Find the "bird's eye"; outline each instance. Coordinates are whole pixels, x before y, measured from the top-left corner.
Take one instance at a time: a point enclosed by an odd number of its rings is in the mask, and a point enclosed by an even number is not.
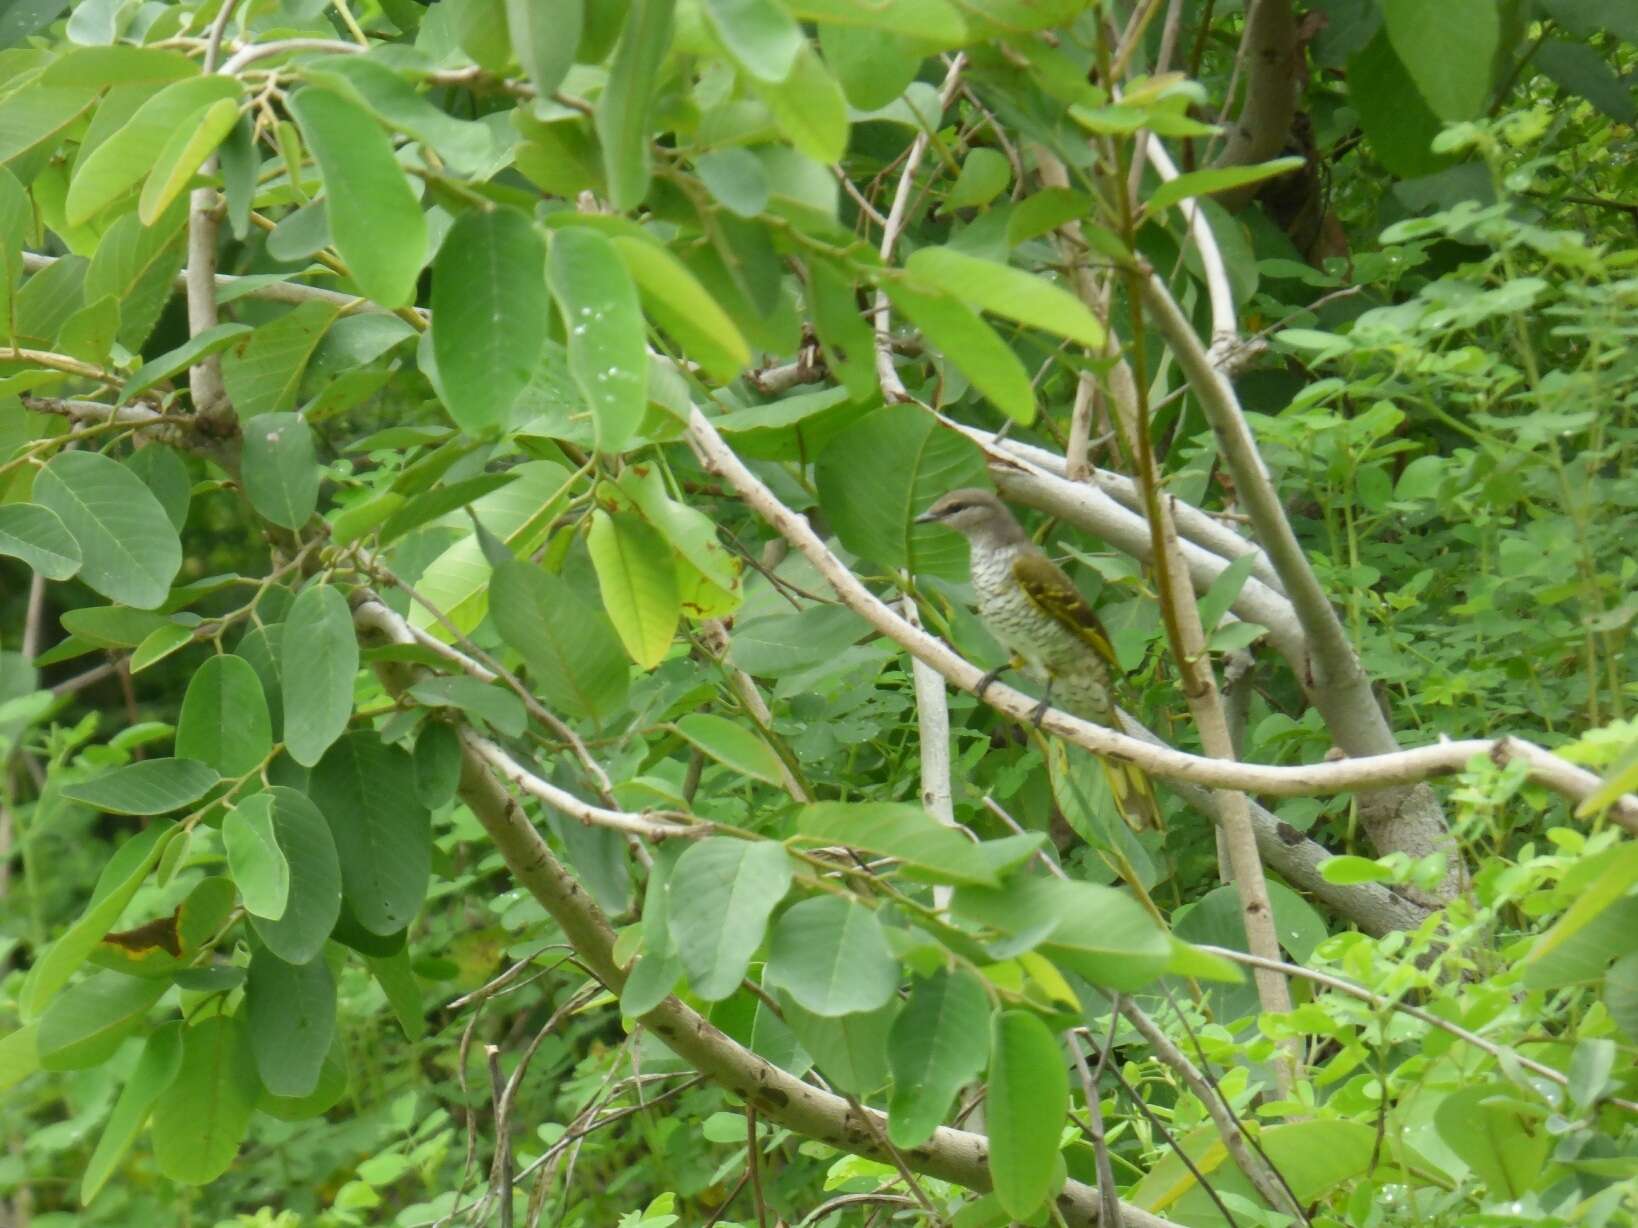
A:
[[[960,512],[965,510],[971,505],[959,502],[948,505],[943,509],[943,514],[947,515]]]

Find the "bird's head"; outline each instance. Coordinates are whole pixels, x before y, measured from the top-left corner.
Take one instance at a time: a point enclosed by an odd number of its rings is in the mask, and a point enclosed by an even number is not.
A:
[[[941,497],[916,519],[916,523],[942,524],[956,530],[971,539],[976,538],[1005,541],[1023,537],[1023,532],[1010,511],[994,492],[980,488],[965,488],[950,492]]]

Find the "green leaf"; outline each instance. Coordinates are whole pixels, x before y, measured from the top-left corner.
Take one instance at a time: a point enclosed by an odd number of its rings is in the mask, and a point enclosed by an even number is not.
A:
[[[144,225],[152,225],[179,196],[202,165],[234,128],[239,116],[238,99],[222,98],[183,122],[160,152],[143,188],[139,202],[138,216]]]
[[[952,294],[924,294],[895,279],[886,279],[883,284],[895,308],[904,314],[947,359],[965,373],[975,388],[1009,416],[1026,425],[1034,420],[1036,407],[1030,374],[1014,352],[984,320]]]
[[[250,1044],[262,1085],[275,1096],[297,1099],[312,1094],[318,1086],[322,1067],[331,1046],[336,1020],[336,989],[326,960],[319,956],[301,965],[292,965],[264,948],[255,952],[250,962],[245,994],[245,1006]]]
[[[34,501],[56,515],[78,543],[83,557],[79,578],[97,593],[138,609],[152,609],[162,604],[181,565],[181,543],[161,504],[137,476],[103,454],[85,451],[60,452],[35,476]]]
[[[980,146],[972,149],[965,159],[955,183],[950,188],[943,203],[944,212],[986,205],[1007,189],[1011,179],[1011,166],[1004,154],[988,147]]]
[[[549,300],[544,278],[546,246],[531,222],[515,210],[463,213],[442,243],[434,264],[432,299],[432,343],[443,392],[453,418],[466,431],[477,435],[505,424],[512,405],[534,372],[546,337]]]
[[[427,722],[417,737],[413,753],[416,793],[421,802],[431,811],[443,806],[455,798],[460,783],[462,751],[458,733],[453,726],[440,722]]]
[[[839,161],[846,151],[850,131],[846,98],[840,85],[816,52],[804,42],[787,77],[776,84],[753,79],[751,84],[769,108],[782,133],[798,151],[825,166]]]
[[[595,123],[602,150],[610,203],[618,213],[636,209],[648,192],[651,175],[650,147],[652,102],[672,37],[674,0],[629,0],[624,29],[609,75],[609,79],[598,102]]]
[[[282,917],[288,905],[290,885],[290,866],[277,840],[272,812],[273,800],[264,792],[247,798],[228,812],[223,821],[222,835],[230,873],[240,892],[246,911],[253,916],[275,921]]]
[[[810,257],[807,261],[809,297],[813,323],[829,369],[842,382],[853,399],[863,401],[878,395],[878,379],[875,367],[874,333],[861,314],[855,283],[842,267],[831,261]]]
[[[668,880],[669,931],[694,993],[706,1001],[719,1001],[736,991],[765,933],[770,915],[789,889],[795,867],[779,843],[711,837],[691,845],[678,860]]]
[[[767,207],[770,193],[766,170],[761,160],[749,150],[737,146],[708,151],[694,158],[694,169],[714,199],[738,217],[755,218]]]
[[[628,654],[641,668],[652,669],[665,657],[673,641],[680,612],[675,570],[666,541],[647,523],[627,513],[610,514],[600,508],[593,512],[587,541],[605,609]]]
[[[178,720],[175,744],[178,756],[203,762],[226,777],[240,777],[260,766],[272,747],[271,719],[264,691],[254,668],[243,657],[219,654],[206,659],[189,680]]]
[[[583,15],[583,0],[559,0],[549,5],[538,3],[534,0],[506,0],[505,11],[512,49],[540,99],[548,98],[559,86],[573,64],[580,37]]]
[[[324,816],[305,795],[290,788],[277,785],[240,803],[240,808],[269,807],[276,841],[289,867],[288,897],[282,914],[276,921],[251,914],[250,923],[267,948],[290,964],[306,964],[321,952],[326,939],[335,927],[341,906],[342,878],[335,842]]]
[[[726,718],[708,713],[689,713],[676,721],[676,732],[711,758],[739,773],[778,786],[782,781],[780,759],[759,736]]]
[[[80,1189],[81,1205],[87,1205],[95,1199],[111,1176],[145,1124],[152,1106],[174,1081],[181,1069],[183,1024],[178,1020],[161,1025],[147,1038],[140,1058],[116,1101],[83,1173]]]
[[[285,744],[290,756],[299,764],[312,768],[345,730],[352,715],[354,680],[358,667],[358,646],[347,601],[335,587],[313,582],[298,595],[284,624],[282,675]]]
[[[552,235],[547,278],[568,332],[568,355],[570,372],[593,412],[599,451],[621,452],[636,431],[646,410],[648,360],[645,330],[635,283],[609,238],[586,227],[565,227]]]
[[[900,972],[874,912],[853,900],[827,896],[801,901],[785,911],[773,927],[764,982],[784,988],[804,1009],[816,1015],[831,1017],[873,1011],[894,999]]]
[[[631,667],[613,627],[601,608],[583,598],[570,583],[532,564],[515,561],[496,570],[490,584],[490,607],[497,631],[506,642],[523,655],[535,685],[550,707],[575,716],[589,717],[601,725],[624,706]]]
[[[1325,881],[1336,884],[1349,885],[1367,882],[1378,882],[1391,880],[1395,874],[1391,868],[1371,859],[1350,855],[1328,857],[1320,863],[1320,871]]]
[[[1220,192],[1277,177],[1306,165],[1302,156],[1292,156],[1251,165],[1213,168],[1182,174],[1161,184],[1149,198],[1145,205],[1152,214],[1191,197],[1209,196]]]
[[[711,377],[721,383],[731,382],[751,362],[750,348],[736,325],[695,276],[670,251],[656,243],[628,235],[616,235],[610,240],[642,295],[643,302],[660,327],[673,336],[685,352],[697,360]]]
[[[1015,1220],[1032,1218],[1053,1191],[1061,1128],[1070,1104],[1065,1057],[1051,1031],[1034,1014],[1017,1009],[998,1013],[993,1020],[986,1119],[990,1144],[989,1167],[998,1201]]]
[[[1164,971],[1171,954],[1167,936],[1130,896],[1118,890],[1077,881],[1030,877],[1013,883],[1003,890],[962,886],[954,895],[955,914],[993,929],[1015,941],[1004,949],[1008,955],[1037,945],[1043,954],[1096,985],[1129,992],[1146,986]]]
[[[64,797],[110,813],[137,815],[158,815],[187,806],[204,796],[221,779],[216,770],[203,763],[183,758],[158,758],[118,767],[90,779],[62,786],[61,792]]]
[[[977,846],[952,828],[944,826],[919,805],[903,803],[857,803],[825,802],[804,805],[797,815],[798,835],[825,844],[846,846],[899,859],[921,877],[952,884],[998,887],[1000,882]]]
[[[917,280],[996,315],[1055,334],[1094,349],[1101,349],[1107,336],[1102,324],[1075,295],[1036,275],[1000,263],[975,257],[949,247],[925,247],[912,254],[905,267]]]
[[[899,1148],[915,1148],[926,1142],[945,1119],[958,1090],[983,1072],[988,1057],[989,1003],[981,983],[970,972],[940,969],[930,977],[916,982],[889,1035],[887,1050],[894,1086],[889,1107],[889,1138]]]
[[[329,822],[340,862],[344,896],[360,924],[371,933],[384,936],[403,930],[419,911],[429,883],[431,844],[430,815],[414,793],[413,762],[405,751],[386,743],[372,730],[350,733],[330,748],[313,770],[310,793]]]
[[[152,172],[178,133],[195,129],[201,114],[218,102],[239,100],[244,88],[236,78],[209,74],[176,80],[146,100],[117,131],[85,157],[75,169],[65,200],[65,216],[70,225],[82,225]],[[146,213],[139,220],[144,224],[152,224]],[[163,209],[151,215],[156,219]]]
[[[880,1088],[888,1076],[887,1053],[888,1037],[901,1007],[895,998],[875,1011],[847,1015],[835,1018],[816,1015],[806,1010],[787,993],[780,992],[778,996],[785,1020],[801,1045],[831,1084],[840,1091],[857,1096],[866,1096]]]
[[[409,688],[409,695],[420,702],[434,706],[452,706],[488,723],[501,733],[511,737],[520,737],[527,725],[528,718],[522,701],[511,691],[497,684],[486,683],[476,678],[461,676],[442,676],[422,680]]]
[[[272,523],[294,530],[300,530],[316,510],[323,472],[317,460],[313,433],[301,415],[295,413],[268,413],[245,425],[243,436],[243,481],[246,495],[257,512]]]
[[[108,971],[95,973],[55,999],[41,1018],[37,1042],[39,1060],[43,1069],[57,1071],[84,1069],[107,1062],[127,1036],[131,1034],[169,986],[164,980],[133,977]]]
[[[68,6],[68,0],[17,0],[0,13],[0,48],[14,47],[53,22]]]
[[[1513,1089],[1509,1083],[1498,1081],[1461,1087],[1440,1101],[1433,1117],[1439,1137],[1487,1187],[1491,1200],[1519,1200],[1538,1188],[1553,1138],[1540,1122],[1513,1110],[1504,1103],[1487,1103],[1494,1097],[1504,1099]]]
[[[36,79],[0,101],[0,165],[15,162],[24,154],[57,136],[85,111],[96,98],[96,94],[82,86],[53,86]]]
[[[37,1037],[40,1025],[35,1021],[0,1036],[0,1091],[8,1090],[40,1069],[37,1048]]]
[[[80,569],[82,557],[79,545],[56,514],[43,506],[32,504],[0,504],[0,553],[21,559],[44,579],[61,581],[73,577]]]
[[[1416,0],[1381,0],[1384,28],[1392,48],[1435,115],[1446,121],[1478,118],[1489,103],[1493,68],[1501,31],[1501,18],[1494,0],[1446,0],[1432,5]]]
[[[287,104],[316,160],[324,181],[332,234],[338,251],[363,295],[391,309],[412,303],[417,279],[426,257],[427,228],[416,193],[394,155],[389,141],[371,115],[353,101],[331,91],[308,85],[291,95]]]
[[[145,363],[132,374],[120,391],[118,402],[122,404],[180,373],[210,355],[220,353],[241,337],[252,332],[250,325],[235,323],[225,323],[203,330],[178,347]]]
[[[152,630],[136,647],[131,656],[129,666],[131,674],[137,674],[194,642],[193,629],[176,623],[168,622]]]
[[[1431,175],[1452,164],[1449,159],[1432,152],[1431,143],[1442,131],[1442,123],[1421,96],[1409,72],[1397,56],[1386,29],[1380,29],[1360,53],[1350,58],[1347,65],[1350,104],[1358,110],[1361,125],[1370,142],[1370,148],[1386,170],[1398,178],[1416,178]]]
[[[339,307],[332,302],[308,301],[256,329],[252,335],[235,342],[221,360],[225,388],[241,420],[269,413],[288,411],[294,406],[304,372],[324,336],[339,315]]]
[[[1638,742],[1634,742],[1622,756],[1610,767],[1599,787],[1579,803],[1575,812],[1577,818],[1591,818],[1624,794],[1638,788]]]
[[[819,500],[840,542],[854,553],[884,567],[965,580],[968,568],[968,549],[959,535],[938,526],[915,523],[915,518],[942,494],[959,487],[988,485],[987,470],[981,453],[966,437],[941,427],[932,416],[909,404],[880,408],[837,433],[819,456],[814,471]]]
[[[771,83],[783,82],[789,75],[799,54],[806,45],[800,26],[772,0],[704,0],[703,7],[710,24],[736,63],[754,78]]]
[[[229,1169],[245,1136],[259,1093],[255,1064],[242,1018],[214,1015],[183,1031],[181,1069],[155,1102],[151,1129],[155,1157],[159,1170],[171,1180],[190,1185],[207,1185]]]

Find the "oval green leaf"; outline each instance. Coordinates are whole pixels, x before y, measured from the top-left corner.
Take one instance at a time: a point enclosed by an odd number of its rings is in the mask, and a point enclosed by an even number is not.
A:
[[[276,920],[250,915],[251,925],[267,948],[290,964],[304,964],[317,957],[338,920],[342,900],[342,876],[334,838],[324,816],[304,794],[285,786],[275,786],[241,804],[241,808],[263,797],[269,799],[274,835],[289,868],[288,896],[282,915]]]
[[[1000,1012],[993,1022],[986,1120],[990,1142],[989,1166],[996,1194],[1003,1208],[1016,1220],[1029,1220],[1052,1193],[1061,1130],[1070,1104],[1066,1060],[1052,1032],[1034,1015],[1021,1009]]]
[[[271,920],[278,920],[286,911],[290,885],[290,866],[277,840],[272,813],[272,799],[264,792],[245,799],[224,817],[222,833],[230,873],[240,892],[246,911],[253,916]]]
[[[281,665],[286,749],[297,763],[312,768],[346,728],[352,712],[354,680],[358,667],[358,647],[346,599],[332,586],[312,583],[295,599],[286,621]]]
[[[100,453],[82,451],[60,452],[35,477],[33,496],[37,503],[56,515],[81,548],[82,562],[78,577],[99,594],[137,609],[154,609],[165,601],[182,561],[180,540],[162,505],[143,482],[128,469]]]
[[[207,764],[184,758],[157,758],[116,768],[85,781],[63,785],[62,796],[106,812],[133,815],[158,815],[187,806],[204,796],[220,779],[219,773]]]
[[[134,977],[115,972],[97,972],[57,997],[41,1019],[37,1043],[41,1067],[56,1071],[84,1069],[106,1062],[169,986],[165,980]]]
[[[782,846],[776,843],[712,837],[701,841],[686,849],[671,872],[667,893],[669,928],[679,958],[695,993],[709,1002],[724,999],[737,990],[752,957],[762,941],[770,915],[789,888],[795,868]]]
[[[927,1141],[944,1120],[958,1090],[981,1073],[987,1061],[989,1001],[980,982],[968,972],[939,969],[933,976],[916,982],[889,1035],[887,1050],[894,1088],[889,1104],[889,1135],[896,1147],[913,1148]]]
[[[739,773],[776,786],[782,781],[780,760],[773,750],[756,734],[726,718],[708,713],[691,713],[679,718],[676,723],[677,732],[709,757]]]
[[[83,1173],[80,1191],[81,1205],[89,1204],[101,1190],[146,1122],[152,1105],[175,1079],[181,1067],[183,1023],[172,1021],[157,1028],[148,1038],[135,1069],[122,1090]]]
[[[807,1011],[826,1018],[877,1010],[893,999],[900,973],[875,913],[851,899],[826,896],[798,902],[782,914],[772,932],[764,981],[782,987]]]
[[[334,1033],[336,1014],[336,989],[327,963],[321,956],[295,966],[263,948],[252,955],[246,987],[246,1012],[251,1049],[262,1084],[272,1095],[299,1099],[315,1091]]]
[[[299,413],[268,413],[244,425],[242,471],[245,492],[256,512],[274,524],[299,531],[316,510],[323,471],[318,463],[312,430]]]
[[[402,930],[413,920],[425,896],[430,875],[431,834],[429,813],[415,795],[413,762],[407,752],[386,743],[373,731],[348,734],[329,749],[314,769],[311,780],[311,795],[329,822],[340,863],[344,896],[360,924],[373,935],[390,935]]]
[[[403,307],[413,300],[417,279],[426,256],[427,228],[418,199],[382,128],[363,107],[329,90],[308,86],[290,95],[288,105],[318,163],[329,202],[328,212],[334,243],[362,294],[389,308]]]
[[[646,411],[648,360],[645,328],[635,284],[610,239],[588,228],[573,225],[553,234],[548,267],[551,292],[558,304],[567,331],[570,373],[593,411],[598,450],[617,453],[628,444]]]
[[[184,1030],[181,1065],[176,1077],[155,1102],[151,1127],[155,1158],[160,1171],[172,1180],[189,1185],[205,1185],[223,1174],[231,1165],[244,1138],[260,1091],[248,1038],[242,1018],[215,1015]]]
[[[594,511],[587,542],[608,616],[631,658],[643,669],[652,669],[664,658],[672,643],[680,613],[676,571],[668,545],[648,523],[626,513],[613,515],[601,509]]]
[[[179,716],[175,744],[178,755],[203,762],[226,777],[240,777],[259,766],[271,750],[272,738],[270,712],[259,677],[248,661],[236,655],[214,655],[204,662],[190,679]]]
[[[509,411],[535,369],[546,335],[549,305],[544,276],[546,249],[540,234],[524,215],[510,208],[461,214],[440,246],[432,272],[432,346],[444,396],[453,419],[465,430],[476,435],[505,425]]]

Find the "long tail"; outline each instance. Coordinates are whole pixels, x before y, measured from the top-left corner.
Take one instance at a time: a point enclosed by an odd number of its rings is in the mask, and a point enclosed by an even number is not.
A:
[[[1109,785],[1114,802],[1123,820],[1134,832],[1151,828],[1165,831],[1164,819],[1149,778],[1138,766],[1130,762],[1100,758],[1100,762]]]

